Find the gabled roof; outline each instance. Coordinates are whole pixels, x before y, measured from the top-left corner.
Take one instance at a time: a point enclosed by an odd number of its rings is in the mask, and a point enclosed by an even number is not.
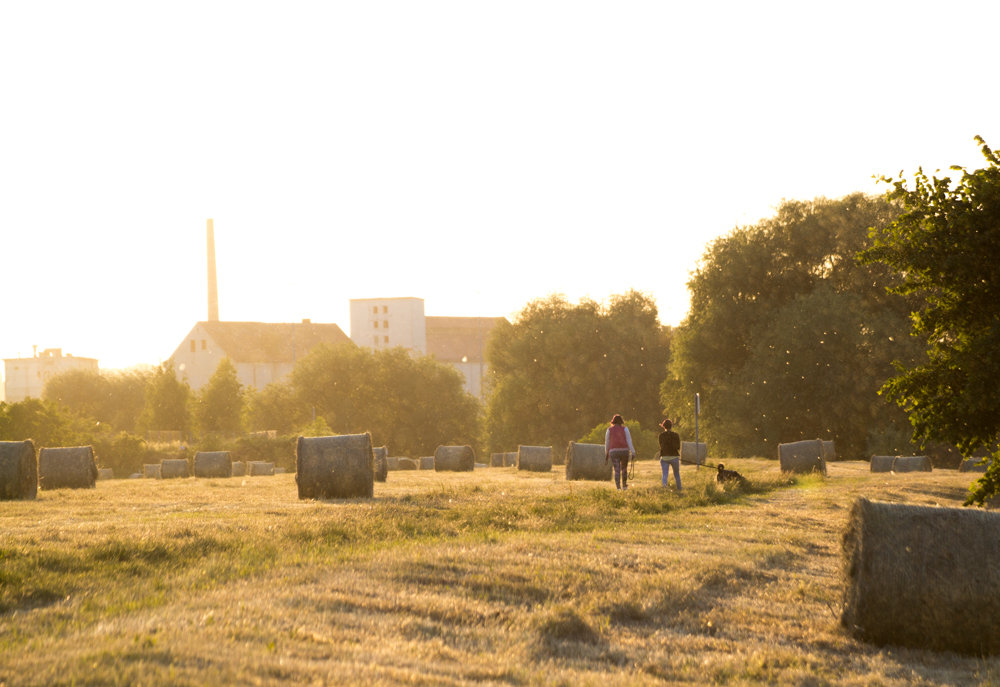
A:
[[[294,332],[294,359],[301,360],[310,349],[322,342],[333,345],[351,341],[337,324],[307,323],[275,323],[204,321],[198,323],[212,338],[215,342],[234,362],[247,363],[276,362],[293,363],[293,348],[292,341]]]
[[[434,355],[440,362],[460,362],[464,356],[468,362],[480,362],[480,333],[481,335],[481,349],[484,358],[490,332],[494,325],[504,318],[492,317],[429,317],[425,317],[426,349],[428,355]]]

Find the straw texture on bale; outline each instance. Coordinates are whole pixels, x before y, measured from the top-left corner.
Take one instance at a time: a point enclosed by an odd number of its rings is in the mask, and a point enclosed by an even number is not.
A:
[[[613,467],[610,461],[606,461],[605,447],[603,445],[579,443],[571,441],[568,445],[565,456],[565,472],[567,480],[583,480],[610,481],[613,474]]]
[[[252,461],[248,463],[248,476],[274,476],[274,462]]]
[[[872,456],[870,463],[870,472],[875,473],[883,473],[892,472],[893,468],[893,464],[896,458],[895,456]]]
[[[415,459],[417,463],[420,470],[434,470],[435,468],[434,456],[430,456],[426,457],[422,457]]]
[[[707,444],[703,442],[682,442],[680,454],[681,463],[685,464],[704,465],[707,459]]]
[[[98,473],[98,480],[113,480],[113,468],[99,468]]]
[[[144,472],[143,474],[145,478],[154,479],[161,479],[161,468],[160,464],[144,464]]]
[[[980,458],[970,458],[968,459],[963,459],[958,467],[959,472],[966,472],[985,473],[989,465],[988,459],[981,463],[984,459]]]
[[[551,472],[552,468],[552,447],[524,446],[519,446],[517,454],[517,466],[519,471]]]
[[[475,455],[471,446],[440,446],[436,449],[433,461],[433,469],[436,471],[473,471],[475,466]],[[425,469],[421,460],[421,469]]]
[[[491,456],[490,467],[504,467],[504,453],[492,453]]]
[[[378,482],[386,482],[388,469],[388,450],[386,446],[373,448],[374,462],[375,460],[374,471],[374,479]]]
[[[857,639],[879,645],[892,644],[921,649],[984,655],[1000,653],[1000,514],[975,509],[945,508],[876,502],[861,498],[855,500],[843,539],[844,570],[846,582],[841,623]]]
[[[177,459],[165,459],[161,460],[161,470],[160,475],[162,479],[184,479],[190,476],[189,464],[187,459],[181,458]]]
[[[832,441],[823,441],[824,453],[824,459],[828,462],[832,461],[836,461],[836,454],[834,442]]]
[[[823,441],[816,439],[783,444],[779,444],[778,448],[780,469],[782,472],[803,473],[820,472],[825,475],[827,473],[824,452]]]
[[[29,440],[21,441],[0,442],[0,500],[30,500],[36,498],[38,486],[38,466],[34,444]]]
[[[893,466],[892,471],[896,473],[915,472],[932,472],[932,466],[930,458],[926,456],[913,456],[909,457],[896,457]]]
[[[229,451],[217,451],[215,452],[196,452],[194,459],[194,473],[196,478],[228,478],[233,476],[233,462]]]
[[[403,471],[416,470],[419,468],[419,461],[416,459],[412,459],[404,457],[397,458],[397,470]],[[432,461],[433,457],[431,457]]]
[[[246,475],[246,463],[241,461],[234,461],[232,464],[232,477],[241,477]]]
[[[399,462],[399,457],[394,457],[390,456],[386,458],[386,466],[388,471],[394,471],[399,469],[398,460]]]
[[[374,455],[370,434],[360,434],[323,437],[298,437],[296,449],[296,478],[300,499],[317,498],[329,499],[336,498],[372,498],[374,489]]]
[[[92,447],[42,448],[38,455],[38,484],[40,489],[81,488],[95,488],[98,472]]]
[[[517,452],[504,452],[504,467],[517,467]]]

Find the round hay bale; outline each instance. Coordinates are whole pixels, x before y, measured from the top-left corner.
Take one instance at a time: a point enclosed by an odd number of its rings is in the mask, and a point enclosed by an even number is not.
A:
[[[196,478],[228,478],[233,476],[233,462],[229,451],[217,451],[215,452],[196,452],[194,459],[194,473]]]
[[[610,481],[613,476],[613,467],[610,461],[606,461],[604,445],[578,443],[570,441],[568,445],[565,456],[566,474],[566,480],[581,480]]]
[[[374,474],[374,479],[378,482],[386,482],[388,469],[388,450],[385,446],[372,449],[375,461]]]
[[[828,462],[832,461],[836,461],[836,454],[834,442],[832,441],[823,441],[824,458]]]
[[[42,448],[38,455],[39,488],[44,490],[66,488],[94,488],[98,474],[94,453],[91,446],[84,447]]]
[[[248,464],[248,476],[274,476],[274,462],[254,461],[250,461]]]
[[[386,466],[388,471],[394,471],[400,469],[398,462],[401,459],[398,457],[392,457],[390,456],[386,458]]]
[[[421,466],[418,460],[404,457],[397,458],[397,469],[401,471],[416,470]],[[431,457],[432,461],[433,457]]]
[[[893,468],[893,464],[896,458],[895,456],[872,456],[870,462],[870,472],[875,473],[883,473],[892,472]]]
[[[190,477],[189,462],[184,458],[176,459],[162,459],[160,465],[161,467],[160,474],[161,479],[181,479]]]
[[[680,454],[681,464],[705,465],[707,458],[707,444],[703,442],[696,443],[694,442],[682,442]]]
[[[846,582],[841,623],[856,639],[880,645],[889,644],[940,651],[947,650],[980,656],[1000,653],[1000,514],[975,509],[945,508],[876,502],[861,498],[855,500],[842,541]]]
[[[517,470],[524,471],[549,472],[552,470],[552,447],[524,446],[519,446],[517,454]]]
[[[985,473],[989,466],[989,460],[981,458],[968,458],[961,461],[958,468],[959,472],[964,472]]]
[[[339,498],[372,498],[374,488],[374,456],[369,433],[324,437],[298,437],[296,449],[296,478],[300,499],[317,498],[328,499]]]
[[[823,448],[823,440],[816,439],[783,444],[779,444],[778,448],[780,469],[782,472],[803,473],[820,472],[825,475],[827,471]]]
[[[144,470],[143,477],[151,479],[161,479],[161,468],[160,464],[144,464]]]
[[[930,458],[926,456],[913,456],[909,457],[896,457],[891,470],[896,473],[917,472],[932,472],[932,466]]]
[[[433,469],[436,471],[473,471],[475,466],[475,455],[471,446],[439,446],[436,450],[433,459]],[[423,463],[423,458],[421,461],[421,469],[425,469]]]
[[[20,441],[0,442],[0,500],[31,500],[36,498],[38,486],[38,464],[33,443],[29,441]]]
[[[114,479],[113,474],[113,468],[98,468],[98,480],[101,481],[110,480]]]
[[[232,464],[232,477],[241,477],[246,475],[246,463],[239,461],[234,461]]]
[[[517,467],[517,452],[504,452],[504,467]]]
[[[504,453],[491,453],[490,467],[504,467]]]
[[[434,456],[427,457],[421,457],[415,460],[420,470],[434,470]]]
[[[140,479],[143,477],[142,473],[133,473],[129,475],[129,479]]]

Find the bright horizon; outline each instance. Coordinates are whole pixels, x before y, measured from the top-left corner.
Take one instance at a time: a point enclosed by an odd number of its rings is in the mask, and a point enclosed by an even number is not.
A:
[[[662,323],[678,325],[689,309],[685,284],[710,240],[769,215],[781,200],[882,192],[872,175],[984,165],[973,136],[1000,148],[999,94],[990,85],[991,45],[983,29],[1000,17],[997,6],[848,3],[823,7],[789,3],[688,5],[655,3],[379,3],[258,7],[185,3],[154,7],[120,4],[7,5],[0,12],[0,85],[7,97],[0,176],[5,297],[0,358],[30,357],[33,344],[99,360],[103,369],[164,361],[197,321],[207,319],[205,221],[215,219],[220,315],[223,321],[335,322],[349,335],[349,298],[416,296],[424,299],[427,315],[511,316],[530,300],[556,292],[602,300],[633,287],[656,297]]]

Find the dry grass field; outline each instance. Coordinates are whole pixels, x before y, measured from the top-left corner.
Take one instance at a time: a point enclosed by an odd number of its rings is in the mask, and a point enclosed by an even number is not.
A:
[[[660,487],[658,464],[640,463],[634,487],[623,494],[606,484],[564,481],[561,473],[525,474],[506,467],[466,473],[392,472],[371,501],[299,502],[292,475],[214,480],[122,480],[98,483],[97,490],[41,492],[36,502],[0,502],[0,685],[418,684],[593,685],[645,684],[976,685],[998,682],[1000,660],[858,644],[839,628],[840,536],[855,497],[958,506],[975,475],[952,472],[871,475],[864,463],[831,463],[829,477],[782,478],[774,461],[724,461],[752,479],[749,489],[720,490],[708,469],[683,468],[684,495]]]

